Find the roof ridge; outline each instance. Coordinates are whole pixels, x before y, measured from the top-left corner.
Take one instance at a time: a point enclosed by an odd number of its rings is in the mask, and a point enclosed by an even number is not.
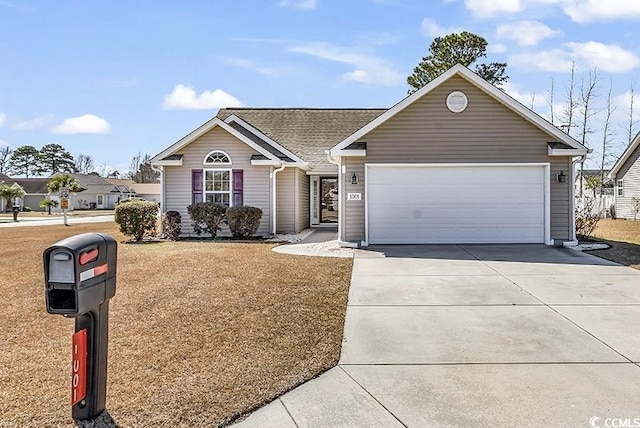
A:
[[[229,108],[222,108],[219,110],[299,110],[322,111],[376,111],[378,110],[383,111],[388,110],[388,108],[382,107],[362,108],[358,107],[352,108],[347,107],[327,108],[301,107],[231,107]]]

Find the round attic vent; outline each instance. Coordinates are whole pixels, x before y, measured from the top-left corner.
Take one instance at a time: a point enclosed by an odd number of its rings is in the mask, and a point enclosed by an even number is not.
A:
[[[446,100],[446,104],[448,108],[451,112],[458,113],[463,112],[466,108],[468,104],[468,100],[466,95],[460,91],[452,91],[448,96]]]

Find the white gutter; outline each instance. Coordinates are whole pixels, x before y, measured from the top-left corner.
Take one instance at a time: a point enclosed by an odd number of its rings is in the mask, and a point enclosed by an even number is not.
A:
[[[277,207],[276,200],[277,202],[277,191],[276,174],[281,171],[285,169],[285,165],[281,164],[280,168],[273,169],[270,175],[272,180],[272,198],[273,196],[272,203],[272,234],[276,234],[277,221],[277,217],[276,213]]]
[[[343,174],[341,168],[341,163],[335,160],[331,155],[330,151],[326,151],[327,157],[328,162],[332,164],[337,166],[338,172],[338,211],[339,215],[338,220],[338,230],[337,234],[339,243],[343,241],[342,236],[342,216],[344,215],[342,206],[343,194],[344,194]]]

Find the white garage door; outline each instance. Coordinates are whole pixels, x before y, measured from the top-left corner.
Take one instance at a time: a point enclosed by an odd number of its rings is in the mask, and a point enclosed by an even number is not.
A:
[[[385,166],[367,165],[366,195],[367,199],[368,239],[369,244],[414,243],[545,243],[545,208],[546,168],[542,165],[529,165],[427,166]]]

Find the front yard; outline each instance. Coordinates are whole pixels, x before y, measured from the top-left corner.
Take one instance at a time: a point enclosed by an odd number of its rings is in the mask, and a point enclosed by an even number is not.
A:
[[[640,269],[640,221],[621,220],[601,219],[598,223],[597,227],[593,235],[594,239],[604,241],[611,245],[611,248],[604,250],[596,250],[589,253],[636,269]]]
[[[111,303],[107,408],[116,423],[123,426],[215,426],[266,402],[336,364],[339,357],[352,261],[348,259],[300,257],[274,253],[270,244],[226,244],[207,242],[168,242],[151,244],[119,244],[117,293]],[[44,306],[42,252],[46,246],[64,237],[89,231],[107,232],[121,242],[124,238],[113,223],[3,229],[0,235],[0,295],[4,297],[0,316],[0,426],[73,426],[70,414],[70,349],[73,320],[46,314]]]

